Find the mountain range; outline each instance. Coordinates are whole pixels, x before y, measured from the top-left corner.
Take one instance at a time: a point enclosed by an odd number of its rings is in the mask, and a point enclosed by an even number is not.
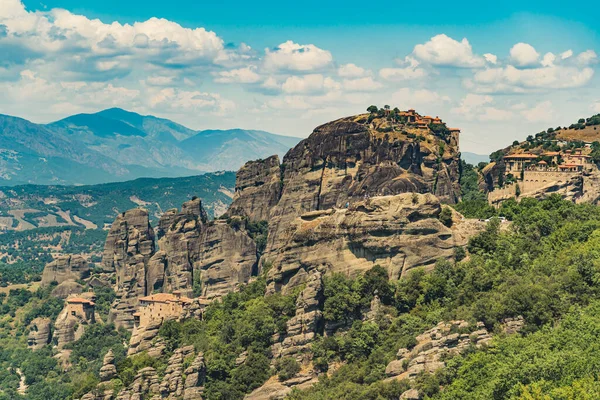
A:
[[[143,177],[169,177],[186,176],[222,170],[236,170],[248,160],[262,158],[275,154],[283,155],[301,139],[261,131],[238,129],[196,131],[167,119],[142,115],[117,108],[112,108],[92,114],[77,114],[49,124],[36,124],[21,118],[0,114],[0,185],[37,184],[92,184],[127,180]]]

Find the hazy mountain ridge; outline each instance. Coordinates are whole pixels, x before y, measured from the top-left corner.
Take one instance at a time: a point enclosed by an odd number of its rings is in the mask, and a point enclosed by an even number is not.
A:
[[[235,170],[248,160],[266,157],[274,153],[282,155],[301,139],[257,131],[249,131],[241,129],[196,131],[169,120],[113,108],[93,114],[77,114],[46,125],[36,124],[18,117],[0,115],[0,184],[10,185],[27,184],[94,184],[127,180],[143,177],[172,177],[193,175],[221,170]]]

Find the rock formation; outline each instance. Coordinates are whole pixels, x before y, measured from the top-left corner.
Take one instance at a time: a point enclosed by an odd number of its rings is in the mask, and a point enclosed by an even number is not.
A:
[[[117,371],[114,363],[115,359],[113,352],[111,348],[106,354],[103,359],[103,364],[99,372],[101,382],[109,381],[117,376]]]
[[[322,307],[323,295],[323,287],[322,276],[320,272],[312,270],[306,280],[306,286],[299,295],[296,302],[296,309],[295,316],[290,319],[287,323],[287,327],[286,334],[281,336],[277,335],[274,339],[275,343],[272,347],[272,352],[274,360],[280,357],[291,356],[295,356],[299,361],[303,361],[304,352],[309,348],[317,333],[321,332],[323,327]]]
[[[398,279],[408,271],[417,267],[431,268],[439,258],[453,258],[454,246],[465,246],[467,237],[454,234],[461,224],[448,228],[437,219],[442,208],[438,199],[430,194],[402,194],[393,196],[375,197],[354,202],[347,208],[336,208],[307,212],[289,222],[287,228],[270,239],[271,245],[263,259],[273,264],[268,273],[270,291],[284,290],[302,283],[310,270],[317,269],[327,272],[340,272],[355,276],[378,264],[387,269],[390,279]]]
[[[238,170],[236,177],[236,183],[233,201],[227,213],[230,216],[239,216],[246,217],[253,221],[269,221],[270,211],[278,202],[281,194],[282,180],[279,156],[275,155],[264,160],[250,161]]]
[[[100,371],[101,382],[95,390],[83,396],[81,400],[138,400],[142,399],[187,400],[202,400],[206,371],[203,354],[195,352],[193,346],[186,346],[175,350],[173,354],[169,359],[162,378],[154,368],[148,367],[139,370],[133,381],[128,387],[121,389],[116,396],[110,380],[116,377],[116,369],[114,365],[114,356],[111,350],[105,355],[103,365]],[[186,363],[190,366],[185,367]]]
[[[149,222],[148,211],[141,209],[132,209],[118,216],[112,225],[107,237],[102,263],[104,270],[109,271],[114,271],[116,275],[116,290],[117,298],[111,309],[109,320],[114,322],[117,327],[123,326],[129,329],[133,328],[133,314],[137,306],[139,297],[146,295],[148,291],[146,274],[148,263],[155,251],[154,232]]]
[[[64,308],[58,315],[54,324],[54,331],[53,340],[56,342],[58,349],[62,349],[67,344],[77,340],[82,336],[87,326],[96,322],[96,318],[94,306],[95,295],[90,292],[86,292],[77,297],[71,297],[66,300]]]
[[[57,282],[59,284],[69,280],[75,281],[84,279],[88,277],[90,273],[90,269],[88,263],[82,256],[76,255],[61,255],[44,267],[41,284],[45,286],[53,282]]]
[[[148,282],[153,289],[161,287],[163,292],[171,292],[175,290],[182,290],[184,294],[190,296],[195,282],[202,286],[202,295],[209,298],[221,296],[233,290],[240,284],[247,283],[257,263],[256,245],[243,229],[236,229],[221,219],[208,223],[200,199],[185,202],[181,212],[169,211],[159,220],[159,250],[150,261],[149,266]],[[164,278],[160,278],[160,271],[163,271]]]
[[[462,353],[470,346],[480,347],[490,342],[492,338],[481,322],[477,323],[475,330],[467,321],[454,321],[446,322],[442,321],[435,327],[418,336],[416,346],[411,350],[404,348],[400,349],[397,354],[397,359],[388,364],[385,373],[390,377],[394,377],[399,380],[404,379],[414,379],[419,373],[424,372],[432,373],[445,366],[444,356]]]
[[[51,337],[51,327],[52,323],[50,319],[46,318],[39,317],[34,319],[33,319],[29,326],[30,331],[27,337],[27,343],[29,348],[33,350],[38,350],[50,343]]]

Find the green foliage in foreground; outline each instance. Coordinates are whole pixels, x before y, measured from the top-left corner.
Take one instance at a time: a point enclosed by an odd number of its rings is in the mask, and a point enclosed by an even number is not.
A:
[[[272,374],[269,357],[273,334],[277,332],[284,333],[287,320],[294,315],[297,292],[284,296],[277,294],[265,297],[264,293],[266,287],[264,278],[259,278],[239,292],[226,295],[221,302],[214,303],[205,311],[203,320],[190,320],[183,322],[169,321],[161,326],[160,333],[171,350],[184,345],[194,345],[198,351],[203,351],[207,368],[207,379],[205,389],[205,397],[211,399],[240,399],[248,392],[262,385]],[[243,351],[248,351],[246,362],[236,367],[236,359]]]

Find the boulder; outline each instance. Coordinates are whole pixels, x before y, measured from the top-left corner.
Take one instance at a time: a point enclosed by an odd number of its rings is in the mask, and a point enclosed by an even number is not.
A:
[[[50,343],[51,337],[51,319],[39,317],[32,320],[29,326],[30,331],[27,337],[27,343],[29,348],[33,350],[38,350]]]

